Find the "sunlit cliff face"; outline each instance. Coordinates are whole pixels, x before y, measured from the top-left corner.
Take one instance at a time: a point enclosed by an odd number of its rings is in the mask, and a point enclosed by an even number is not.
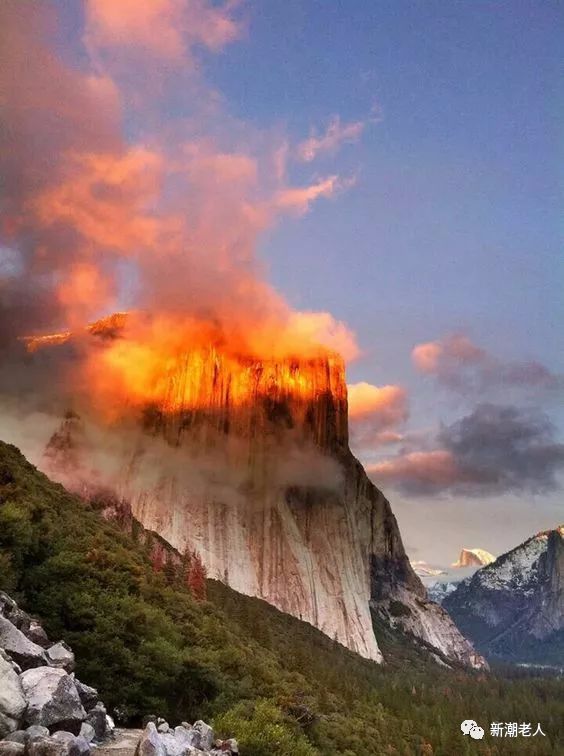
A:
[[[158,426],[181,428],[203,418],[216,429],[246,437],[255,435],[260,426],[276,426],[291,432],[298,427],[321,447],[347,442],[347,399],[343,360],[338,354],[313,342],[296,327],[287,324],[274,330],[271,323],[256,324],[245,331],[220,327],[217,322],[167,315],[152,317],[137,313],[118,313],[87,326],[82,332],[65,332],[25,339],[28,351],[32,352],[66,343],[76,346],[76,358],[70,369],[76,392],[103,419],[112,423],[131,413],[159,419]]]

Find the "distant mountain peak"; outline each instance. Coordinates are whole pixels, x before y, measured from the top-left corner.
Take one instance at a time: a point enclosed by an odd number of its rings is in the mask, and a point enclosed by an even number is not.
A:
[[[495,561],[495,557],[489,552],[480,548],[463,548],[460,553],[458,560],[450,566],[457,568],[461,567],[476,566],[481,567],[492,563]]]
[[[547,662],[553,659],[561,665],[564,661],[564,525],[559,525],[553,529],[539,532],[460,583],[457,588],[444,599],[444,606],[451,614],[461,630],[471,638],[483,652],[509,659]]]

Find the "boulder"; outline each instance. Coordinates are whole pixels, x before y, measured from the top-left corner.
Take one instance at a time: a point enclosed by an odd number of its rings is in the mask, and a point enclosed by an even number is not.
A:
[[[28,639],[45,649],[47,649],[51,644],[46,632],[40,624],[40,623],[33,619],[30,619],[29,627],[22,631]]]
[[[15,626],[19,629],[27,627],[31,620],[28,614],[19,608],[16,602],[4,592],[0,591],[0,614],[10,621]]]
[[[47,659],[44,650],[38,645],[29,640],[12,622],[2,615],[0,615],[0,645],[16,663],[20,665],[23,669],[27,669],[47,664]]]
[[[0,756],[24,756],[25,748],[23,744],[18,742],[12,741],[5,741],[0,741]]]
[[[89,743],[93,741],[95,737],[95,731],[91,724],[87,722],[83,722],[80,731],[79,735],[85,739]]]
[[[149,722],[143,732],[136,749],[135,756],[166,756],[166,752],[165,747],[161,740],[154,722]]]
[[[7,662],[18,675],[21,674],[22,670],[20,666],[14,661],[10,657],[4,650],[4,649],[0,647],[0,658]]]
[[[24,730],[16,730],[3,738],[3,741],[17,742],[18,743],[25,744],[26,740],[26,734]]]
[[[64,669],[68,672],[73,672],[75,665],[75,659],[74,654],[68,645],[64,641],[60,641],[49,648],[46,653],[48,659],[48,663],[52,666]]]
[[[20,679],[25,696],[28,702],[28,706],[25,716],[25,721],[30,724],[37,724],[49,727],[57,726],[65,728],[78,734],[82,722],[86,717],[86,712],[81,703],[73,678],[67,674],[64,670],[50,667],[41,667],[27,670],[20,675]]]
[[[26,751],[26,756],[69,756],[69,743],[64,740],[51,737],[42,737],[34,740],[27,744]]]
[[[26,708],[26,702],[20,678],[12,666],[5,658],[0,656],[0,738],[18,729]]]
[[[69,756],[89,756],[91,749],[90,743],[83,737],[80,735],[75,737],[69,748]]]
[[[94,728],[95,738],[98,741],[105,739],[108,733],[108,719],[106,710],[104,706],[100,701],[88,713],[86,717],[86,722]]]
[[[25,738],[26,742],[37,739],[41,737],[49,737],[50,733],[48,728],[41,725],[31,725],[26,729],[25,734]]]
[[[52,738],[65,744],[68,756],[89,756],[91,749],[91,747],[88,741],[80,735],[76,736],[69,732],[65,731],[58,731],[53,734]]]
[[[214,734],[213,729],[202,720],[199,720],[195,722],[191,731],[197,733],[198,737],[198,741],[193,744],[204,751],[212,749],[214,742]]]
[[[99,696],[97,690],[81,682],[75,678],[75,685],[79,695],[82,704],[85,710],[88,712],[95,707],[99,700]]]
[[[239,752],[238,741],[234,738],[229,738],[231,739],[224,740],[221,745],[220,751],[224,752],[230,756],[238,756]]]
[[[157,729],[159,733],[168,733],[170,728],[168,722],[164,721],[159,724],[158,725]]]

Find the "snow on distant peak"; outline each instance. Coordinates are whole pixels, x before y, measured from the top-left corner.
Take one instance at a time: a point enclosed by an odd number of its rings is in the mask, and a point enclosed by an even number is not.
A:
[[[495,561],[495,557],[486,550],[478,548],[463,548],[457,561],[452,564],[453,567],[465,567],[473,565],[478,566],[482,566],[490,564]]]

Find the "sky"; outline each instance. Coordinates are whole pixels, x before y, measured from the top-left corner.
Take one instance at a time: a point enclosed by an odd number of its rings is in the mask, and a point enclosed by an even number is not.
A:
[[[480,399],[474,395],[469,402],[416,370],[410,357],[414,345],[462,333],[498,360],[508,362],[539,361],[556,375],[564,373],[564,258],[562,252],[562,159],[564,100],[561,51],[564,41],[563,6],[556,2],[354,2],[347,3],[302,2],[268,3],[250,7],[248,39],[213,62],[212,76],[238,114],[262,124],[280,121],[292,132],[319,126],[338,114],[344,123],[373,118],[357,142],[345,146],[331,164],[358,177],[354,186],[341,197],[317,206],[308,216],[276,228],[260,245],[272,279],[297,308],[328,309],[357,333],[363,355],[348,366],[349,381],[400,385],[408,391],[409,417],[401,430],[425,431],[468,415]],[[564,520],[563,491],[478,490],[471,495],[437,490],[423,497],[382,485],[392,501],[408,549],[417,558],[446,563],[464,546],[481,546],[498,554],[535,532]],[[538,406],[558,427],[555,438],[563,439],[562,391],[548,396],[535,386],[510,398],[520,407]],[[360,447],[356,450],[364,461],[391,450]],[[501,402],[500,391],[490,400]]]
[[[374,480],[391,499],[409,555],[435,563],[453,562],[463,545],[501,553],[533,533],[563,522],[564,412],[562,181],[564,91],[562,82],[563,8],[557,1],[392,2],[299,0],[214,3],[207,0],[174,0],[113,4],[107,0],[43,2],[35,18],[22,20],[20,4],[7,0],[4,10],[27,57],[7,48],[4,87],[13,105],[4,150],[10,195],[0,253],[0,275],[8,279],[11,298],[3,318],[30,318],[41,299],[41,314],[78,321],[114,304],[180,302],[186,297],[181,281],[195,281],[189,293],[202,307],[211,301],[244,328],[258,312],[283,323],[289,339],[312,335],[345,353],[351,401],[351,444]],[[150,244],[164,249],[156,263]]]

